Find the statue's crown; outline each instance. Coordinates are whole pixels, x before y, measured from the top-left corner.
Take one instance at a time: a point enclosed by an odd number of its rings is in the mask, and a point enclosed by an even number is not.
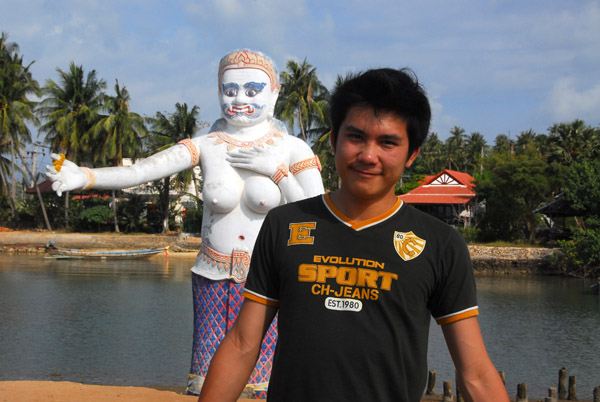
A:
[[[259,53],[248,50],[240,50],[231,53],[222,58],[219,65],[219,84],[221,84],[222,74],[229,69],[238,69],[251,68],[260,70],[266,73],[270,79],[271,89],[273,91],[279,87],[277,81],[277,73],[273,64],[267,57]]]

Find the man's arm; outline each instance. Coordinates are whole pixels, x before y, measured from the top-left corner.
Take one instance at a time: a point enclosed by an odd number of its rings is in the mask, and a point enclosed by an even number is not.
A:
[[[238,316],[233,326],[221,343],[213,357],[204,383],[202,387],[198,402],[227,401],[235,401],[239,398],[256,363],[263,338],[276,313],[276,308],[267,306],[248,299],[245,299]]]
[[[456,368],[458,385],[466,401],[508,402],[508,396],[504,385],[496,369],[489,358],[483,340],[477,318],[471,317],[441,326],[447,345]]]

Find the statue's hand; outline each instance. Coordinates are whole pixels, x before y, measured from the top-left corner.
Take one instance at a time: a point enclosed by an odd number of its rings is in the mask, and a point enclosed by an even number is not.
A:
[[[46,176],[53,182],[52,189],[56,192],[58,196],[61,196],[63,192],[80,189],[86,186],[87,180],[87,174],[75,164],[68,160],[64,159],[64,155],[52,154],[50,156],[53,160],[53,165],[46,165]]]
[[[236,151],[228,152],[226,159],[232,167],[246,169],[268,176],[272,176],[277,171],[278,167],[282,162],[276,154],[260,147],[255,146],[251,149],[240,149]]]

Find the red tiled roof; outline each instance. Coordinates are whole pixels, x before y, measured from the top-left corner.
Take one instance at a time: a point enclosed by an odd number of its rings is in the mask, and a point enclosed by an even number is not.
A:
[[[435,175],[426,177],[420,186],[405,194],[400,196],[402,200],[410,204],[465,204],[475,197],[475,192],[473,191],[474,183],[474,178],[466,173],[449,170],[445,170]]]
[[[38,183],[38,187],[40,191],[41,192],[45,192],[52,191],[52,183],[53,182],[48,179],[45,180],[45,181]],[[25,193],[30,194],[35,194],[36,192],[35,186],[26,190]]]

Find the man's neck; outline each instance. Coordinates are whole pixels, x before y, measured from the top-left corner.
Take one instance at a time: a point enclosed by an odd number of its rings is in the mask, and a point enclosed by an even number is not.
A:
[[[370,198],[366,199],[358,198],[350,194],[345,193],[342,188],[330,193],[330,200],[344,215],[356,222],[361,222],[382,215],[391,209],[397,201],[396,195],[392,192],[389,193],[377,198]]]

